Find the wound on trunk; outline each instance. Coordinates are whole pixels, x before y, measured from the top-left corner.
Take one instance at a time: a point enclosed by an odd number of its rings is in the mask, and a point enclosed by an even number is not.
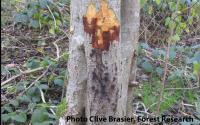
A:
[[[101,0],[100,7],[99,11],[97,11],[94,4],[90,3],[87,9],[87,11],[83,18],[84,31],[89,34],[92,38],[92,47],[98,49],[104,50],[108,50],[110,45],[110,42],[113,42],[114,40],[119,41],[119,31],[120,27],[119,22],[113,10],[109,8],[108,4],[106,0]]]

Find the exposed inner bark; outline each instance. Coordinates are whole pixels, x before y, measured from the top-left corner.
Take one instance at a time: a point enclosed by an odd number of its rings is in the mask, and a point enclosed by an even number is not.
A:
[[[87,11],[83,18],[84,31],[90,35],[92,36],[92,44],[93,48],[104,50],[108,50],[110,45],[110,42],[115,41],[113,40],[119,41],[119,31],[120,27],[119,26],[119,22],[113,10],[108,7],[108,5],[107,1],[103,0],[101,0],[100,9],[97,13],[97,11],[94,5],[95,4],[90,3],[87,9]]]

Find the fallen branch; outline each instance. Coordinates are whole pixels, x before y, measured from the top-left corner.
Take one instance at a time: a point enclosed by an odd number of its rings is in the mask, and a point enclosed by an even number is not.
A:
[[[57,42],[64,39],[65,38],[67,37],[65,36],[61,38],[56,40],[53,44],[55,46],[56,50],[56,54],[57,56],[56,61],[58,61],[60,57],[60,52],[59,48],[57,44]]]
[[[38,81],[43,77],[45,76],[49,69],[49,67],[52,65],[49,65],[45,71],[35,80],[20,94],[23,94],[36,83],[38,82],[36,81]]]
[[[28,74],[39,71],[44,69],[44,67],[40,67],[32,70],[23,71],[19,74],[12,77],[6,80],[1,83],[1,87],[2,87],[13,80],[25,74]]]

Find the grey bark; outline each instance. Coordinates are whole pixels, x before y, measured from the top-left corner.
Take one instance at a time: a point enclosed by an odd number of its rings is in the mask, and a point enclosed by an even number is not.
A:
[[[109,117],[107,116],[121,117],[126,116],[131,118],[132,112],[132,101],[133,88],[129,86],[130,80],[135,80],[134,77],[135,74],[131,75],[132,69],[136,70],[135,69],[135,58],[134,53],[137,47],[138,36],[139,22],[139,0],[108,0],[110,8],[112,8],[116,14],[120,22],[120,40],[112,43],[108,51],[103,51],[92,48],[90,36],[84,32],[83,27],[82,18],[86,11],[89,2],[93,1],[99,9],[99,0],[71,0],[71,26],[72,34],[70,40],[69,53],[70,53],[68,65],[69,79],[67,89],[67,100],[68,106],[66,114],[60,120],[60,125],[85,125],[83,124],[92,125],[115,125],[113,124],[126,125],[131,123],[119,122],[112,123],[106,122],[89,122],[85,123],[75,122],[66,122],[66,116],[82,117],[80,116],[89,118],[90,116]]]

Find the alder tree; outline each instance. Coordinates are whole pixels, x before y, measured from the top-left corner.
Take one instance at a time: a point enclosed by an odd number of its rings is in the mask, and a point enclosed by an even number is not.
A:
[[[83,124],[92,125],[111,125],[115,124],[126,125],[132,123],[124,122],[117,122],[113,123],[109,122],[75,122],[66,120],[66,116],[81,117],[99,116],[106,117],[110,116],[119,117],[132,117],[132,98],[134,86],[136,68],[135,63],[135,53],[137,46],[139,29],[140,15],[139,17],[140,5],[139,0],[71,0],[71,21],[70,27],[71,33],[69,47],[69,57],[68,68],[69,76],[67,88],[67,93],[66,97],[67,101],[67,111],[63,117],[59,119],[61,125],[85,125]]]

